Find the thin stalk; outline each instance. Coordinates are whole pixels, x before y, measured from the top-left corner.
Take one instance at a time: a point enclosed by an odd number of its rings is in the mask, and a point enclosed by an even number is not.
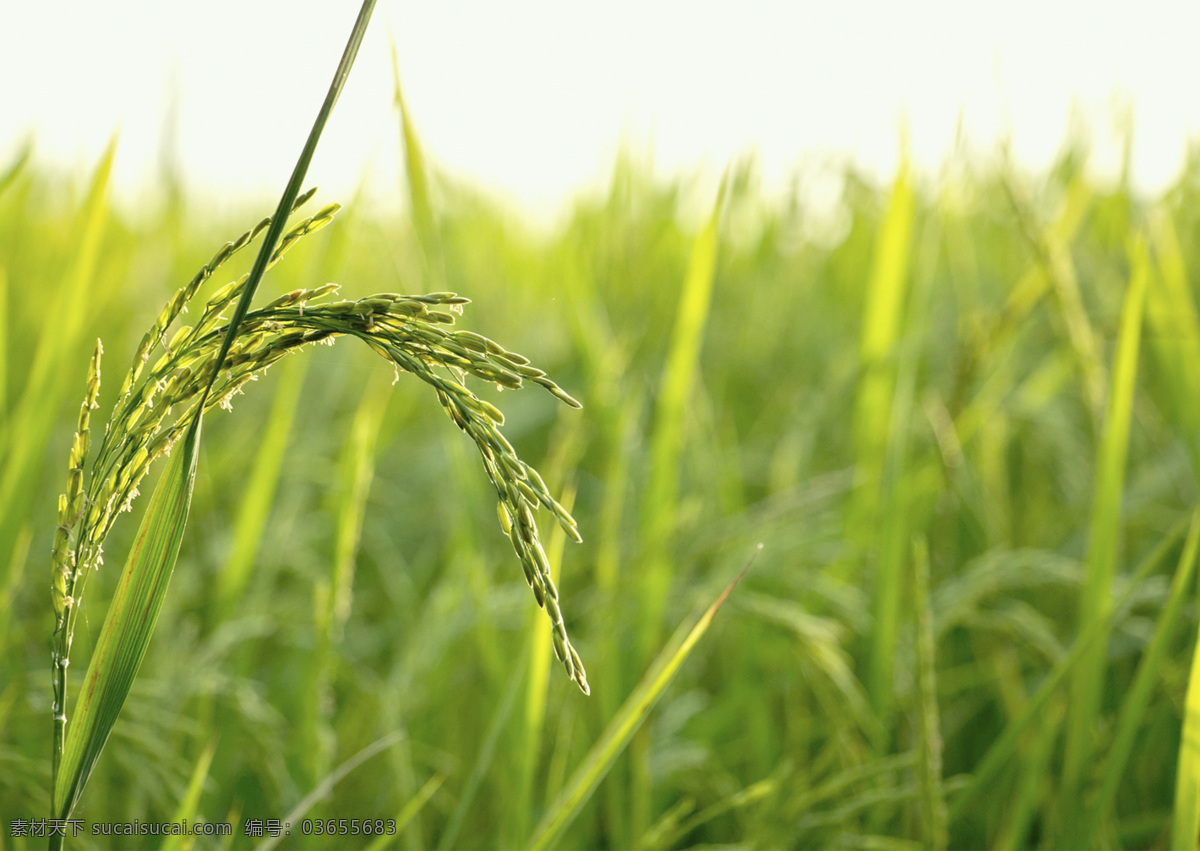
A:
[[[1134,246],[1131,278],[1126,292],[1114,360],[1108,410],[1096,461],[1096,481],[1087,569],[1080,607],[1080,632],[1096,626],[1103,631],[1111,601],[1111,588],[1119,560],[1122,498],[1137,376],[1145,297],[1150,273],[1147,246],[1140,239]],[[1086,651],[1072,676],[1062,781],[1059,798],[1059,840],[1070,844],[1078,841],[1086,808],[1084,802],[1088,775],[1094,762],[1096,733],[1107,666],[1107,635],[1102,631],[1099,640]]]
[[[202,412],[240,326],[248,311],[254,295],[286,226],[286,220],[297,198],[321,135],[347,79],[366,31],[376,0],[364,0],[350,37],[323,103],[274,215],[228,327],[216,360],[215,367],[196,410]]]

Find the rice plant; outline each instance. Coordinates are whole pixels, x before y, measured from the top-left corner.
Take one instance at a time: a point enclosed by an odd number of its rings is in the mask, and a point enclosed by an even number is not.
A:
[[[190,208],[175,232],[156,206],[129,211],[107,201],[112,150],[77,184],[28,157],[0,166],[0,808],[6,849],[39,846],[27,829],[54,793],[46,709],[61,696],[63,752],[86,756],[88,700],[87,653],[127,679],[136,655],[107,650],[105,611],[132,636],[155,610],[159,623],[74,813],[86,822],[191,820],[235,824],[228,847],[770,847],[927,848],[1194,847],[1200,816],[1200,670],[1195,587],[1200,538],[1200,310],[1200,156],[1157,198],[1089,173],[1086,140],[1073,138],[1044,173],[957,153],[934,175],[909,162],[885,183],[844,165],[821,172],[839,188],[833,214],[759,184],[752,163],[730,167],[720,199],[699,177],[665,179],[627,157],[555,227],[539,229],[439,168],[402,101],[396,151],[407,161],[407,215],[377,214],[357,198],[340,212],[300,196],[214,256],[213,245],[254,217]],[[391,818],[396,834],[367,839],[247,836],[250,821]],[[587,660],[591,699],[551,667],[557,622],[530,605],[527,571],[549,610],[570,613],[570,648]],[[270,274],[229,339],[251,258],[275,227]],[[187,529],[140,537],[121,509],[176,516],[192,487]],[[72,663],[47,678],[47,554],[54,552],[59,657]],[[83,564],[133,552],[138,583]],[[69,845],[160,847],[160,838],[87,836]],[[207,408],[203,453],[188,452],[188,420]],[[536,504],[548,509],[538,531],[539,551],[521,533]],[[586,416],[515,385],[578,397]],[[731,595],[722,592],[760,540],[762,553]],[[434,396],[459,429],[426,415]],[[573,548],[576,517],[590,544]],[[431,295],[363,295],[383,288]]]
[[[581,541],[575,520],[549,493],[538,472],[519,458],[500,430],[504,414],[464,386],[467,376],[513,390],[532,380],[572,407],[580,404],[522,356],[475,332],[451,329],[469,299],[449,292],[412,296],[382,293],[352,301],[321,301],[338,290],[336,285],[292,291],[245,316],[207,401],[203,397],[229,326],[225,313],[240,296],[247,276],[218,289],[204,304],[195,326],[172,327],[202,284],[269,225],[266,218],[254,228],[223,247],[165,307],[137,350],[91,467],[87,487],[82,486],[90,441],[90,414],[99,392],[102,347],[98,341],[89,369],[87,389],[70,455],[67,493],[61,496],[53,559],[55,706],[56,753],[60,752],[66,724],[66,674],[77,612],[89,574],[103,563],[103,543],[119,514],[129,510],[152,463],[175,448],[192,422],[198,405],[230,409],[233,397],[277,361],[318,343],[330,344],[343,335],[358,338],[401,372],[412,374],[432,387],[449,419],[474,441],[498,498],[497,512],[538,602],[547,612],[553,625],[554,649],[570,677],[587,694],[585,669],[569,639],[533,512],[545,505],[572,539]],[[293,226],[274,253],[269,268],[299,239],[329,223],[338,207],[332,204]],[[162,352],[151,367],[146,365],[161,346]]]
[[[413,296],[382,293],[352,301],[321,302],[339,288],[332,284],[289,292],[257,310],[247,310],[259,281],[299,240],[329,224],[340,205],[328,205],[283,232],[283,219],[311,198],[315,189],[297,196],[299,185],[368,24],[373,2],[366,0],[329,93],[276,214],[222,247],[166,305],[139,344],[89,470],[91,415],[100,393],[102,346],[98,339],[88,370],[86,390],[70,452],[66,493],[60,496],[52,559],[53,793],[52,810],[58,819],[70,818],[121,709],[147,649],[171,577],[190,508],[203,413],[213,405],[230,410],[233,397],[277,361],[314,343],[330,343],[342,335],[356,337],[395,367],[429,384],[452,422],[474,441],[498,498],[497,512],[537,600],[550,616],[554,649],[569,676],[586,695],[589,689],[583,664],[569,639],[534,514],[544,504],[571,538],[581,542],[575,519],[550,494],[537,470],[522,461],[500,431],[504,414],[464,386],[468,376],[505,388],[519,389],[528,379],[576,409],[580,404],[522,356],[475,332],[448,329],[469,300],[449,291]],[[77,719],[68,726],[67,675],[76,623],[89,575],[103,564],[103,545],[119,514],[129,511],[152,464],[182,443],[175,462],[161,479],[122,576],[85,678]],[[214,292],[204,305],[194,326],[176,323],[214,272],[265,232],[254,270]]]

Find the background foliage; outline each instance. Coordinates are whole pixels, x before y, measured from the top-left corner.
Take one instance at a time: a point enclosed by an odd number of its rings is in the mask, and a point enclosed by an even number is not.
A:
[[[487,394],[508,416],[505,433],[579,519],[583,546],[550,541],[567,619],[589,673],[590,699],[548,664],[549,644],[471,448],[416,381],[350,345],[281,364],[208,423],[190,524],[153,646],[77,814],[88,821],[283,818],[316,789],[307,817],[400,818],[399,847],[520,846],[677,624],[716,595],[762,542],[761,555],[643,727],[564,836],[563,847],[682,847],[1161,846],[1194,838],[1194,810],[1174,803],[1196,622],[1188,523],[1200,496],[1200,330],[1196,310],[1200,159],[1158,200],[1088,178],[1086,141],[1074,140],[1047,175],[1020,174],[1003,160],[951,159],[937,176],[901,172],[890,186],[877,185],[850,166],[806,172],[840,187],[834,209],[813,209],[801,187],[768,196],[749,162],[733,167],[722,199],[621,158],[606,190],[581,198],[560,224],[540,231],[436,170],[404,191],[417,215],[381,218],[348,198],[338,221],[302,244],[266,278],[261,302],[289,289],[339,281],[345,295],[454,290],[473,299],[460,323],[527,355],[585,406],[571,412],[541,393]],[[56,501],[94,338],[122,365],[164,302],[222,244],[268,211],[201,209],[176,189],[131,212],[108,203],[108,156],[85,185],[21,162],[0,179],[0,809],[5,826],[48,809],[50,721],[48,568]],[[93,578],[75,649],[81,665],[94,642],[117,570]],[[110,563],[119,563],[134,533],[131,517],[109,539]],[[103,386],[94,430],[115,399],[115,380]],[[374,745],[348,772],[336,769]]]

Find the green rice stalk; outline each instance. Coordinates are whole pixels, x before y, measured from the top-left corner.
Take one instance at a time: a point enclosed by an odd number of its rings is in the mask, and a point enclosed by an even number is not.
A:
[[[1086,576],[1080,604],[1080,633],[1107,622],[1113,577],[1118,562],[1121,504],[1137,371],[1143,312],[1149,276],[1149,262],[1146,244],[1140,239],[1133,248],[1131,277],[1121,315],[1107,416],[1096,462],[1096,482]],[[1103,687],[1106,677],[1106,642],[1104,635],[1085,653],[1072,676],[1071,697],[1066,728],[1066,747],[1059,807],[1067,833],[1059,837],[1066,842],[1077,842],[1077,820],[1086,813],[1081,795],[1084,779],[1091,768]]]
[[[68,465],[68,492],[60,495],[58,502],[58,520],[53,543],[51,574],[52,607],[56,622],[52,663],[53,701],[52,713],[54,734],[52,776],[58,777],[58,764],[63,751],[66,720],[66,675],[71,644],[70,628],[78,602],[75,589],[78,572],[78,553],[71,548],[71,534],[80,521],[84,506],[83,483],[84,466],[90,443],[90,414],[96,403],[100,386],[101,343],[98,339],[89,367],[87,387],[80,411]]]
[[[198,339],[189,334],[175,334],[176,350],[169,349],[142,379],[149,351],[165,337],[167,329],[211,272],[262,230],[262,224],[235,242],[227,244],[165,307],[139,347],[99,449],[86,499],[82,492],[82,465],[88,444],[87,421],[83,411],[70,458],[67,494],[60,497],[59,523],[52,562],[52,600],[56,619],[52,656],[54,692],[54,777],[62,757],[66,723],[66,674],[77,615],[90,571],[103,565],[102,544],[119,514],[130,509],[140,482],[155,459],[168,452],[186,431],[191,439],[199,438],[200,428],[189,430],[190,416],[181,417],[168,429],[161,428],[173,405],[207,391],[217,376],[216,359],[209,355],[209,383],[202,388],[199,383],[204,377],[193,368],[218,339],[213,332]],[[99,387],[100,346],[98,341],[88,380],[85,409],[94,406]],[[229,389],[216,400],[228,406],[228,397],[254,375],[244,369],[235,374],[231,369],[221,387]],[[177,550],[164,546],[157,551],[166,557]],[[140,662],[145,650],[132,656]],[[117,700],[118,692],[109,692],[110,699]],[[299,203],[289,199],[288,209]],[[196,404],[188,414],[200,410]]]

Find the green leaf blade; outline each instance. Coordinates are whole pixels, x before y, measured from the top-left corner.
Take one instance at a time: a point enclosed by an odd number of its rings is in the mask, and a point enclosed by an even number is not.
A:
[[[1180,736],[1172,826],[1171,848],[1180,851],[1196,848],[1196,838],[1200,831],[1200,654],[1194,648],[1184,707],[1184,717]]]
[[[748,564],[740,574],[724,589],[689,629],[685,621],[660,653],[637,686],[622,705],[566,784],[554,804],[547,812],[527,846],[531,849],[545,849],[555,844],[648,716],[655,703],[710,626],[716,614],[749,568]]]
[[[144,658],[161,608],[179,551],[191,503],[201,429],[199,416],[173,455],[152,496],[112,600],[86,674],[74,722],[69,726],[53,789],[53,811],[60,819],[69,817],[110,734]]]
[[[1111,590],[1118,563],[1122,514],[1121,507],[1137,377],[1144,307],[1150,272],[1146,244],[1140,240],[1133,246],[1132,271],[1122,310],[1113,367],[1108,409],[1096,463],[1095,496],[1086,576],[1080,607],[1080,633],[1106,623],[1112,605]],[[1095,755],[1095,737],[1107,664],[1105,627],[1101,627],[1101,639],[1087,650],[1072,678],[1060,804],[1064,821],[1062,841],[1073,842],[1080,827],[1076,820],[1086,811],[1080,796]]]

